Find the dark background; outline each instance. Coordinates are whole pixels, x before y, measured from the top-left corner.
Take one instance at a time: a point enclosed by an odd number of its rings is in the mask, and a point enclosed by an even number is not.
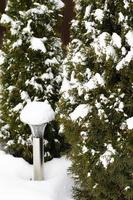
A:
[[[66,4],[65,5],[63,13],[63,22],[61,28],[61,37],[64,45],[67,45],[69,43],[70,37],[70,22],[74,16],[74,5],[73,0],[64,0],[62,1]]]
[[[0,13],[4,13],[5,8],[6,4],[6,0],[0,0]],[[3,29],[0,25],[0,48],[2,44],[2,39],[4,31],[4,27]]]
[[[62,1],[66,4],[65,5],[63,12],[63,21],[61,27],[60,26],[61,38],[62,40],[64,45],[67,45],[69,43],[70,37],[70,22],[74,15],[74,14],[73,10],[74,6],[73,0],[64,0]],[[5,8],[7,0],[0,0],[0,13],[4,13]],[[0,48],[2,45],[2,40],[4,32],[5,31],[3,27],[1,25],[0,27]]]

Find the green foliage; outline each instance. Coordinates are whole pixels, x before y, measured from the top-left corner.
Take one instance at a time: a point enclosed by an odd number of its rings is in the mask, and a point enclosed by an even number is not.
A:
[[[133,181],[132,177],[133,171],[133,130],[129,130],[127,126],[126,120],[133,116],[133,97],[132,93],[133,81],[133,62],[132,43],[128,34],[133,34],[132,26],[131,1],[94,0],[75,0],[75,6],[76,18],[72,22],[72,40],[68,47],[68,54],[63,64],[64,75],[65,75],[61,91],[62,95],[59,103],[61,131],[66,135],[68,141],[71,145],[70,157],[72,161],[71,171],[75,180],[74,194],[75,200],[131,200],[133,197]]]
[[[19,118],[20,112],[27,102],[32,101],[43,101],[48,100],[54,110],[56,110],[56,104],[59,98],[59,90],[61,83],[60,67],[63,57],[63,52],[61,48],[61,41],[55,29],[61,19],[61,8],[57,1],[41,1],[43,0],[31,1],[9,0],[6,10],[6,13],[2,15],[1,22],[7,29],[5,35],[3,48],[1,53],[4,57],[4,61],[1,65],[1,83],[2,87],[1,92],[1,103],[0,107],[1,113],[1,119],[0,126],[1,128],[0,141],[4,149],[16,156],[21,156],[30,162],[32,162],[32,143],[31,132],[28,126],[21,123]],[[65,149],[63,137],[58,134],[58,126],[57,122],[48,125],[45,136],[45,160],[52,159],[50,158],[60,156],[61,151]]]

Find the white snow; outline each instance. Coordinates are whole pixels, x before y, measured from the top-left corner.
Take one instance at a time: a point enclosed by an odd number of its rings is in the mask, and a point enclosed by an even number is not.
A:
[[[50,2],[54,2],[54,3],[56,7],[56,9],[60,9],[64,7],[64,3],[60,0],[50,0]]]
[[[104,110],[100,108],[98,110],[98,115],[101,120],[104,116],[105,119],[107,119],[107,115],[106,115]]]
[[[64,77],[62,83],[61,87],[60,92],[61,93],[63,98],[65,99],[69,99],[71,104],[73,104],[75,102],[75,98],[71,95],[70,94],[70,90],[79,86],[75,83],[73,84],[72,85],[71,81],[67,80],[68,79]]]
[[[25,84],[27,85],[25,86],[32,85],[34,89],[43,91],[43,89],[42,85],[36,82],[36,77],[32,77],[30,80],[26,80]]]
[[[94,22],[86,21],[85,22],[85,27],[87,31],[87,33],[91,33],[94,34],[95,32],[94,24],[95,26]],[[93,38],[93,35],[92,36]]]
[[[106,60],[107,60],[111,57],[115,59],[115,52],[116,54],[114,47],[110,45],[109,44],[106,48]]]
[[[4,51],[3,53],[0,49],[0,64],[1,66],[4,62],[5,57],[4,56]]]
[[[7,23],[7,24],[13,21],[12,18],[11,18],[7,15],[6,14],[2,14],[2,16],[0,22],[0,23],[4,24]]]
[[[85,76],[86,75],[88,79],[89,80],[92,74],[90,69],[88,68],[86,68]]]
[[[79,51],[75,53],[72,58],[72,62],[78,64],[78,63],[82,64],[85,59],[85,58],[84,54]]]
[[[129,45],[129,46],[133,47],[133,31],[128,31],[128,32],[125,37],[126,37],[127,42]]]
[[[22,39],[18,39],[17,41],[13,43],[12,47],[13,49],[22,45]]]
[[[133,129],[133,117],[129,118],[126,120],[126,121],[128,128],[129,129]]]
[[[67,169],[71,166],[71,162],[64,157],[63,157],[59,159],[53,159],[53,160],[46,163],[44,163],[44,181],[32,181],[33,166],[29,164],[21,158],[16,158],[10,155],[4,154],[4,152],[0,151],[0,196],[1,200],[28,200],[63,200],[72,200],[72,191],[71,193],[73,182],[69,175],[68,176]]]
[[[129,5],[129,2],[126,0],[124,0],[124,8],[127,9]]]
[[[22,91],[20,95],[22,100],[26,101],[26,102],[30,101],[30,98],[27,92],[28,91]]]
[[[16,21],[14,20],[9,16],[5,14],[2,14],[2,16],[0,20],[0,23],[5,24],[11,24],[11,26],[10,30],[12,35],[14,35],[18,34],[18,30],[19,32],[21,22],[20,21]]]
[[[81,11],[82,8],[80,3],[77,1],[75,5],[76,12],[77,11]]]
[[[13,112],[17,112],[21,110],[22,110],[23,106],[23,104],[21,103],[17,104],[12,110]]]
[[[127,125],[127,123],[126,122],[122,122],[120,126],[121,131],[122,130],[126,129]]]
[[[133,50],[132,50],[130,51],[129,51],[125,57],[116,65],[116,68],[118,71],[124,67],[124,65],[128,65],[129,64],[132,59],[133,61]]]
[[[123,112],[124,107],[124,103],[123,102],[119,102],[119,108],[118,106],[119,111],[122,111]]]
[[[111,57],[115,58],[115,50],[113,46],[111,45],[111,35],[109,33],[105,32],[102,33],[97,37],[93,40],[95,41],[90,44],[94,47],[95,51],[95,52],[98,56],[102,56],[100,55],[104,54],[106,55],[106,60],[107,60]],[[116,41],[116,35],[115,35],[114,35],[112,39],[114,40],[112,42],[115,42],[115,46],[117,45],[121,45],[117,43],[119,42],[120,43],[120,41],[118,41],[118,40],[118,36]],[[115,36],[115,39],[114,37]]]
[[[43,42],[41,38],[31,37],[31,41],[30,39],[31,44],[29,48],[30,48],[36,51],[39,50],[43,52],[44,53],[46,53],[46,47],[45,47]]]
[[[88,136],[87,132],[83,131],[81,131],[80,135],[82,138],[84,142],[88,137]]]
[[[121,38],[117,33],[113,33],[112,37],[112,41],[113,45],[117,47],[117,48],[121,48]]]
[[[52,80],[54,77],[53,73],[51,72],[47,73],[45,73],[41,75],[41,79],[43,80],[47,79]]]
[[[70,83],[67,79],[67,78],[64,77],[62,83],[60,91],[61,93],[65,92],[66,93],[70,90],[68,89],[71,89]],[[65,94],[65,95],[66,95],[67,94]],[[68,94],[68,96],[69,96],[69,95]]]
[[[122,50],[122,54],[124,57],[118,62],[116,66],[116,70],[118,70],[118,71],[123,68],[123,67],[128,65],[131,61],[132,59],[133,61],[133,31],[130,30],[126,33],[125,37],[127,42],[130,47],[130,50],[127,52],[125,48],[126,47],[123,47],[121,48],[121,37],[118,34],[114,33],[113,33],[112,37],[112,41],[111,41],[113,46],[121,49]],[[98,49],[100,52],[100,47],[99,49],[100,45],[102,47],[100,44],[99,47],[95,41],[95,50],[97,54],[99,54]],[[103,40],[103,48],[104,50],[106,46],[106,50],[107,54],[109,54],[109,50],[107,53],[107,49],[106,44],[105,45]],[[115,50],[112,49],[112,54],[111,56],[115,57]],[[102,44],[102,40],[100,43]]]
[[[104,80],[102,76],[98,73],[97,72],[94,76],[93,75],[91,79],[90,77],[90,80],[86,83],[84,85],[85,90],[86,88],[86,91],[88,91],[92,89],[94,89],[99,85],[104,86]]]
[[[9,130],[10,126],[7,124],[1,127],[1,129],[2,133],[4,131],[6,134],[7,130]]]
[[[120,11],[119,14],[119,21],[118,19],[119,23],[124,21],[124,16]]]
[[[86,104],[79,104],[81,105],[77,106],[73,112],[69,114],[70,118],[74,121],[75,121],[79,118],[83,118],[87,116],[87,114],[91,111],[91,107]]]
[[[96,39],[95,37],[95,41],[94,41],[97,46],[98,44],[99,49],[98,47],[98,51],[101,49],[105,50],[105,49],[107,46],[107,39],[110,38],[110,34],[106,32],[101,33]],[[94,46],[95,48],[95,45]]]
[[[59,63],[55,57],[54,57],[50,59],[46,59],[45,62],[46,65],[56,64],[60,64]]]
[[[116,152],[114,148],[113,148],[111,144],[107,144],[107,149],[104,154],[100,156],[100,161],[104,167],[106,169],[109,164],[113,162],[114,162],[114,158],[111,156],[115,155],[115,151]]]
[[[39,125],[41,124],[50,122],[50,121],[54,120],[55,116],[55,114],[50,104],[49,104],[47,100],[43,102],[35,101],[27,103],[27,104],[23,109],[21,112],[20,117],[21,121],[27,124],[34,125]]]
[[[27,26],[23,29],[22,33],[24,34],[27,33],[31,33],[31,26],[32,20],[31,19],[27,21]]]
[[[73,28],[77,29],[79,21],[78,20],[74,20],[74,18],[71,22],[71,28]]]
[[[90,177],[91,175],[90,171],[89,173],[88,171],[87,177]]]
[[[96,9],[95,14],[94,12],[95,19],[101,22],[104,16],[104,11],[100,9]]]
[[[18,35],[19,33],[19,31],[21,26],[21,22],[19,21],[13,21],[12,20],[11,25],[10,31],[12,35]]]
[[[126,191],[130,189],[131,187],[130,186],[126,186],[124,190]]]
[[[130,47],[130,49],[127,53],[126,50],[123,46],[122,51],[122,55],[124,55],[126,56],[122,58],[116,66],[116,68],[118,71],[124,67],[124,66],[129,64],[132,59],[133,61],[133,31],[129,30],[125,36],[127,42]]]
[[[91,7],[93,6],[90,5],[86,7],[84,18],[86,18],[90,16]]]
[[[106,104],[108,103],[108,98],[103,95],[105,94],[101,94],[100,97],[100,102]]]
[[[88,149],[84,144],[82,148],[82,153],[84,154],[88,152]]]
[[[122,55],[125,55],[126,53],[127,52],[125,47],[122,47],[121,51],[122,49]]]
[[[34,5],[38,6],[36,8],[32,8],[27,11],[28,16],[30,14],[34,14],[32,13],[42,15],[47,12],[48,12],[48,10],[47,6],[39,4],[40,3],[34,3]]]

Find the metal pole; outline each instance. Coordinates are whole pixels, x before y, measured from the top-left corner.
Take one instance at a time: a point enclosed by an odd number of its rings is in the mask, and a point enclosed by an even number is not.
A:
[[[44,180],[43,170],[44,162],[44,153],[43,142],[43,138],[37,138],[33,137],[33,165],[34,171],[33,169],[34,173],[34,180]]]

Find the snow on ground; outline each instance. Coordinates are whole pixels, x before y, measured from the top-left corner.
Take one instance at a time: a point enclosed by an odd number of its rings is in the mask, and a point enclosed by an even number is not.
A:
[[[67,170],[70,166],[71,162],[64,157],[63,157],[59,159],[54,159],[44,164],[44,174],[45,180],[43,181],[33,181],[32,178],[33,166],[29,164],[21,158],[16,158],[1,151],[0,152],[0,199],[3,200],[37,200],[73,200],[72,197],[71,191],[73,182],[70,176],[68,175]]]

